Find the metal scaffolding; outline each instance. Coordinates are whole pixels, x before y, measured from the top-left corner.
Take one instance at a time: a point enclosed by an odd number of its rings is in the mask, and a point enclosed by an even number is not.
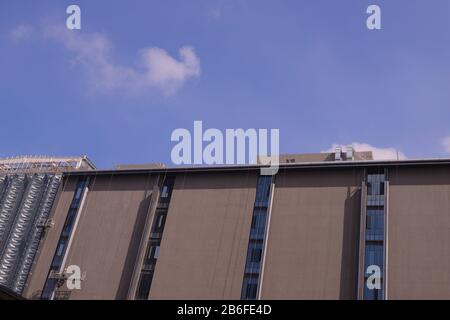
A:
[[[41,238],[47,227],[51,226],[48,218],[62,180],[62,173],[77,170],[92,170],[96,168],[86,156],[80,157],[57,157],[35,156],[0,158],[0,285],[7,287],[18,294],[22,294],[36,254],[38,250]]]
[[[47,172],[45,173],[53,172],[57,173],[60,172],[76,170],[91,170],[96,169],[95,165],[86,156],[78,157],[60,157],[38,156],[19,156],[21,157],[0,158],[0,173],[5,172],[5,173],[18,172]]]

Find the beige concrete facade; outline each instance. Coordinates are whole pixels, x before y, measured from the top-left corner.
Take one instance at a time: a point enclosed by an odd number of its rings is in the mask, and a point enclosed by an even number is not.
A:
[[[70,299],[125,299],[127,294],[141,238],[143,223],[148,213],[153,187],[159,175],[146,174],[137,176],[133,175],[115,175],[93,176],[84,204],[79,213],[79,219],[70,248],[68,250],[65,266],[76,265],[80,267],[84,277],[81,290],[72,290]],[[70,178],[60,194],[60,198],[52,216],[56,226],[49,230],[44,240],[45,244],[42,251],[39,255],[25,295],[29,297],[35,297],[43,288],[56,247],[74,192],[77,178]]]
[[[350,163],[343,164],[291,166],[282,167],[275,178],[266,243],[263,274],[259,284],[261,299],[357,299],[360,257],[360,225],[362,202],[361,196],[368,167],[387,168],[389,184],[386,207],[388,225],[386,262],[388,279],[386,293],[388,299],[450,299],[450,164],[389,162],[385,163]],[[158,258],[150,290],[149,299],[240,299],[242,287],[259,170],[254,168],[220,169],[200,169],[193,170],[148,169],[84,173],[92,179],[71,246],[67,252],[66,265],[77,264],[85,275],[81,290],[72,290],[69,299],[124,299],[133,297],[142,264],[142,260],[148,239],[148,225],[152,220],[158,195],[154,193],[165,174],[175,175],[175,184],[170,201]],[[82,174],[66,176],[52,211],[54,226],[46,231],[25,292],[27,298],[37,298],[44,285],[78,179]]]
[[[388,299],[450,299],[450,167],[441,167],[439,168],[405,168],[393,169],[389,171],[390,184],[388,217],[389,221],[388,254]]]
[[[276,177],[274,197],[271,216],[264,275],[262,283],[262,299],[355,299],[357,283],[359,218],[360,210],[360,188],[364,171],[355,169],[341,170],[282,172]]]
[[[169,208],[168,215],[161,245],[160,255],[150,293],[150,299],[240,299],[242,282],[255,194],[257,176],[254,171],[241,174],[232,174],[218,173],[195,175],[181,175],[177,177]]]

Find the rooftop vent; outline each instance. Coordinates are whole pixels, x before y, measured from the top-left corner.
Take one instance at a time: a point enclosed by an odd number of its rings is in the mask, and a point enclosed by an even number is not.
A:
[[[354,150],[352,145],[348,145],[346,151],[346,160],[354,160]]]
[[[335,159],[333,160],[338,161],[342,160],[341,155],[341,147],[336,147],[335,152]]]

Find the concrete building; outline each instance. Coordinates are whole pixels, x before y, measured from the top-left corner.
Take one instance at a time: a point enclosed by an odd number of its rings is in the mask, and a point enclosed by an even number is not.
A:
[[[435,299],[450,299],[450,159],[379,161],[371,160],[370,153],[343,152],[339,150],[335,153],[315,155],[291,155],[283,158],[278,175],[260,176],[260,166],[165,168],[161,166],[126,167],[110,170],[71,171],[64,174],[49,216],[54,223],[43,234],[33,266],[24,286],[23,295],[31,299]]]

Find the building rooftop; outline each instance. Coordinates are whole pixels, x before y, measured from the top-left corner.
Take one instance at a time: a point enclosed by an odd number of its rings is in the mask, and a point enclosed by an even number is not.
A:
[[[13,172],[59,172],[77,170],[82,170],[84,171],[97,169],[93,163],[87,156],[67,157],[34,156],[16,156],[18,157],[0,158],[0,172],[10,173]]]
[[[292,162],[279,163],[279,170],[302,169],[306,169],[347,168],[394,167],[416,167],[439,166],[450,166],[450,158],[437,158],[435,159],[414,159],[392,160],[367,160],[337,161],[330,161]],[[119,170],[115,169],[80,171],[73,171],[66,173],[71,175],[102,174],[128,174],[157,173],[166,173],[170,172],[175,173],[202,172],[224,172],[258,170],[264,167],[268,167],[268,165],[256,164],[246,164],[242,165],[184,166],[157,168],[158,167],[148,168],[123,168]]]

